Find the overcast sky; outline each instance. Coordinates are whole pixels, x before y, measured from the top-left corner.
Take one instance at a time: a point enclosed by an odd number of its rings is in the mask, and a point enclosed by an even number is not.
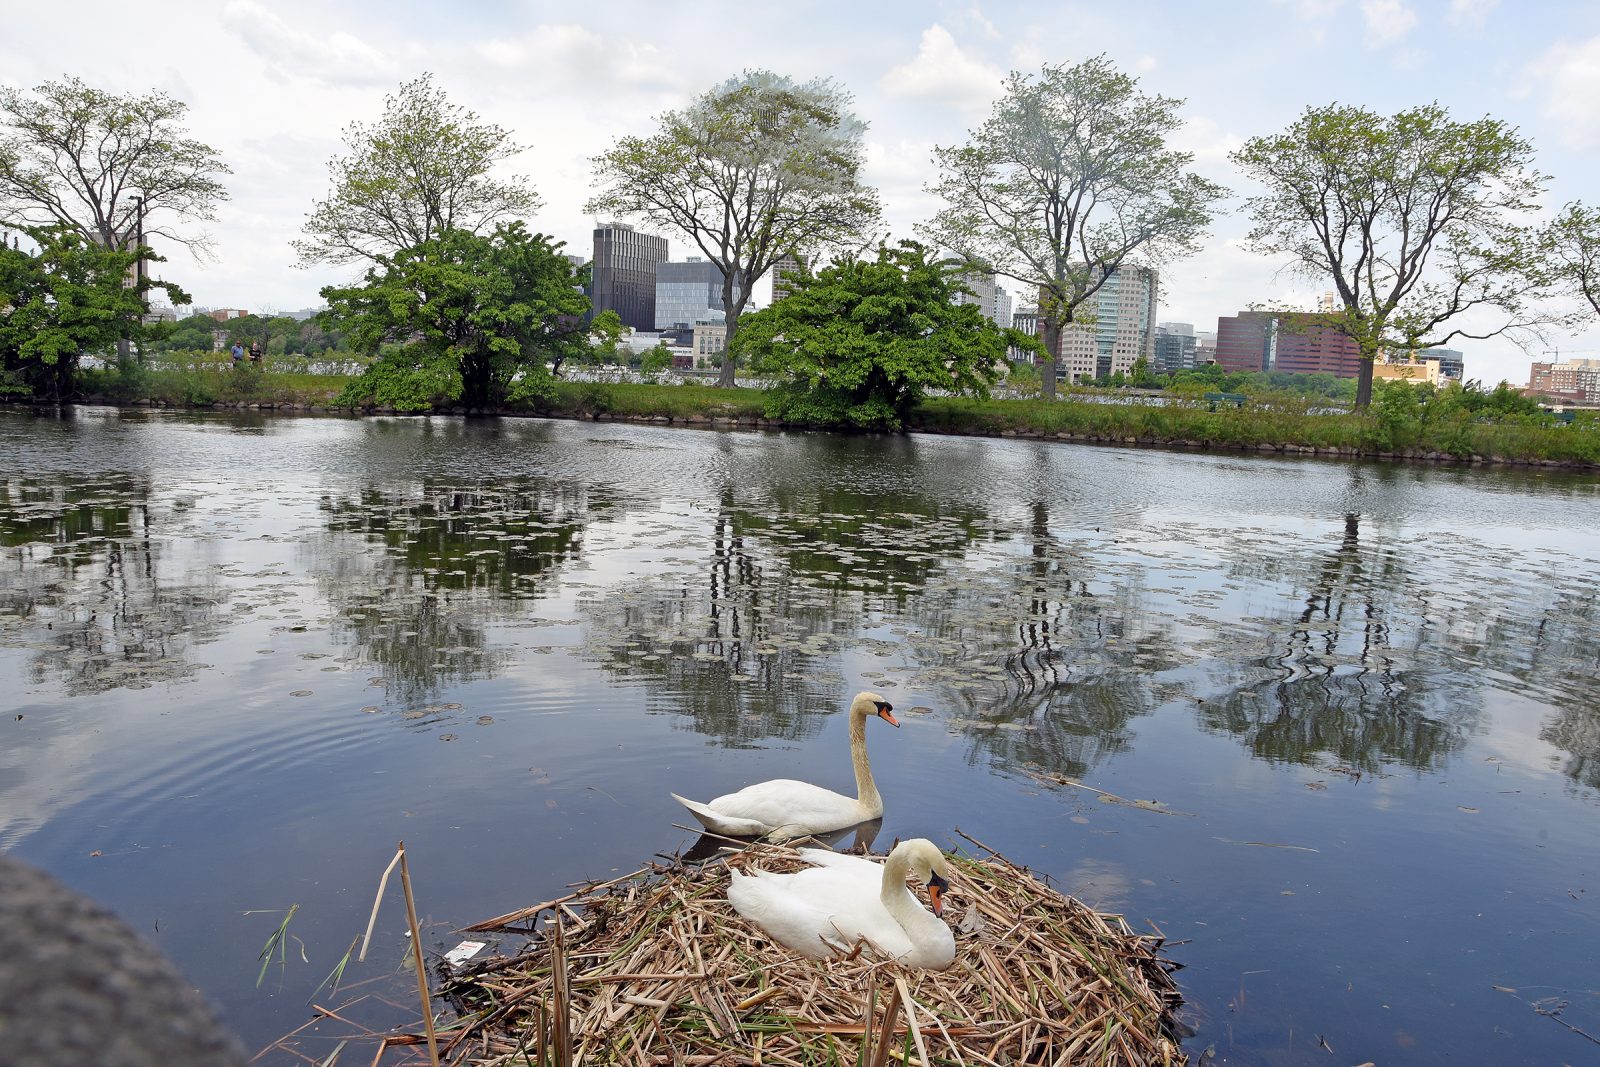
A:
[[[186,286],[200,305],[287,311],[318,304],[319,287],[351,278],[351,269],[298,270],[290,247],[313,201],[328,192],[327,161],[342,150],[341,129],[352,120],[373,121],[398,84],[426,71],[458,103],[513,131],[527,149],[509,168],[530,177],[547,205],[532,224],[587,255],[593,222],[582,210],[590,191],[590,160],[620,135],[649,133],[655,116],[746,67],[765,67],[801,80],[827,75],[848,87],[869,130],[867,180],[880,188],[891,233],[905,237],[938,206],[925,192],[933,145],[958,143],[985,118],[1007,71],[1077,61],[1102,51],[1149,91],[1185,99],[1180,140],[1205,175],[1247,194],[1225,155],[1246,137],[1282,130],[1307,107],[1339,101],[1388,112],[1436,100],[1462,120],[1489,115],[1514,123],[1536,144],[1552,208],[1574,198],[1600,205],[1600,5],[1590,0],[1298,0],[913,3],[606,2],[587,4],[494,0],[447,4],[357,0],[236,0],[137,4],[75,1],[10,5],[0,39],[0,82],[24,88],[71,73],[112,92],[163,90],[190,105],[190,131],[222,152],[233,169],[229,199],[211,226],[217,261],[199,264],[174,247],[163,272]],[[1271,299],[1312,304],[1319,289],[1244,249],[1245,219],[1232,211],[1217,221],[1204,252],[1163,269],[1161,317],[1215,330],[1216,318]],[[1461,341],[1469,378],[1524,384],[1539,350],[1600,357],[1600,328],[1576,336],[1556,335],[1530,355],[1506,341]],[[674,238],[673,259],[694,250]]]

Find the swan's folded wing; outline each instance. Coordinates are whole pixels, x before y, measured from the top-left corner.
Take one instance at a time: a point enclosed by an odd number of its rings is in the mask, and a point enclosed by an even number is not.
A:
[[[797,833],[816,832],[844,828],[862,820],[858,801],[808,783],[794,780],[773,780],[755,784],[713,800],[706,807],[719,817],[744,819],[761,823],[766,829],[791,828]]]
[[[709,806],[672,793],[670,795],[692,813],[704,828],[714,833],[739,837],[752,837],[759,836],[769,831],[772,827],[757,820],[720,813]]]

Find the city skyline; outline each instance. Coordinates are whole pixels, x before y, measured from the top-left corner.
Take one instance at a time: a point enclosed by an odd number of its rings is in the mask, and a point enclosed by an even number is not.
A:
[[[671,19],[647,17],[654,8],[624,3],[581,13],[549,3],[491,2],[460,10],[391,8],[366,2],[169,4],[158,21],[97,0],[83,5],[84,30],[62,51],[59,18],[31,9],[15,13],[0,49],[0,83],[23,89],[70,74],[113,92],[165,91],[189,105],[189,132],[218,149],[234,170],[213,234],[216,260],[198,264],[178,246],[157,248],[171,262],[161,267],[202,305],[291,310],[319,303],[318,288],[351,280],[359,271],[349,266],[297,269],[290,246],[314,200],[328,193],[327,161],[344,150],[339,132],[352,121],[372,122],[400,83],[430,70],[451,100],[508,129],[528,149],[505,169],[529,176],[545,203],[530,224],[585,254],[596,220],[582,211],[592,187],[590,160],[621,135],[650,133],[656,116],[745,67],[766,67],[796,78],[832,77],[855,95],[855,112],[868,123],[866,181],[881,189],[890,237],[910,237],[939,203],[922,188],[934,178],[932,147],[958,143],[986,116],[1005,73],[1105,54],[1150,92],[1187,98],[1177,145],[1196,154],[1195,169],[1237,192],[1198,256],[1162,265],[1158,318],[1212,329],[1218,319],[1270,301],[1313,309],[1326,284],[1282,274],[1281,265],[1243,248],[1245,183],[1225,156],[1246,137],[1284,129],[1305,107],[1338,101],[1389,112],[1437,100],[1462,120],[1489,114],[1515,124],[1534,142],[1549,182],[1548,209],[1573,199],[1600,204],[1600,8],[1578,3],[1499,4],[1492,0],[1266,0],[1221,11],[1151,3],[1104,7],[1035,3],[885,5],[844,15],[699,3],[678,4]],[[1466,353],[1468,378],[1524,384],[1533,361],[1600,355],[1600,327],[1560,333],[1525,353],[1507,340],[1449,342]],[[702,253],[678,235],[665,233],[673,261]],[[1021,285],[1010,284],[1016,304],[1032,303]]]

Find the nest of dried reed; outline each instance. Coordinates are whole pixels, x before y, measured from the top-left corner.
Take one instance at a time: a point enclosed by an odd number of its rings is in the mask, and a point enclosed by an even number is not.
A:
[[[780,872],[804,866],[793,849],[757,845],[703,865],[653,866],[468,928],[535,933],[523,953],[477,960],[448,975],[443,991],[462,1016],[439,1033],[446,1061],[455,1064],[761,1064],[1035,1064],[1180,1065],[1186,1062],[1174,1038],[1172,1014],[1181,1001],[1157,936],[1136,934],[1120,916],[1102,915],[968,837],[984,858],[956,852],[945,917],[957,927],[958,959],[942,972],[906,971],[865,945],[854,957],[815,962],[772,942],[727,904],[728,869],[754,864]],[[542,930],[527,926],[548,911]]]

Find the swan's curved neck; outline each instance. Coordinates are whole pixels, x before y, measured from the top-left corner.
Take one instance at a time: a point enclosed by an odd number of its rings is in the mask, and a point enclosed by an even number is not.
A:
[[[882,814],[883,805],[872,776],[866,748],[866,716],[852,714],[850,725],[850,746],[857,787],[857,800],[866,813],[864,819],[875,818]]]
[[[885,862],[880,894],[880,899],[885,908],[901,927],[915,940],[915,925],[921,916],[927,914],[907,887],[906,881],[910,868],[910,860],[906,855],[892,852]]]

